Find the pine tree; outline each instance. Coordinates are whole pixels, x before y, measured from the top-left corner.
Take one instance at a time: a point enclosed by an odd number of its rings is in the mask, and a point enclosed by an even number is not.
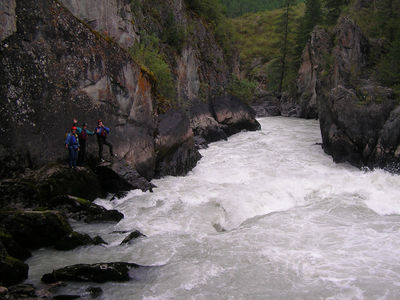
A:
[[[326,12],[326,23],[330,25],[334,25],[340,15],[342,7],[350,2],[348,1],[350,0],[324,0],[324,5]]]
[[[303,30],[306,35],[308,35],[313,29],[316,25],[321,24],[322,18],[321,4],[320,0],[306,0],[305,3],[305,8],[304,21]]]
[[[292,7],[294,4],[294,0],[286,0],[282,15],[281,15],[279,24],[278,25],[278,31],[281,33],[282,37],[280,45],[280,51],[281,55],[279,59],[279,81],[278,92],[282,92],[284,80],[286,75],[287,69],[287,62],[289,54],[290,48],[289,41],[289,37],[290,31],[289,24],[291,21],[292,11]]]

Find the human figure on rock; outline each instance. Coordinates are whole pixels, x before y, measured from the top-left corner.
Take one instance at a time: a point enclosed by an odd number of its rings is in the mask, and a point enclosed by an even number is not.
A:
[[[87,150],[87,140],[88,136],[93,136],[95,133],[87,129],[87,123],[84,123],[83,122],[82,127],[77,127],[78,139],[79,137],[80,150],[78,154],[78,159],[77,163],[80,167],[86,160]]]
[[[70,168],[76,168],[77,162],[77,158],[80,145],[79,146],[79,141],[78,136],[76,132],[78,128],[74,126],[71,128],[71,132],[67,135],[65,143],[67,150],[68,148],[69,154],[69,164]]]
[[[109,128],[104,126],[102,122],[102,120],[98,120],[98,125],[95,129],[95,131],[97,138],[99,149],[99,158],[101,162],[104,162],[104,160],[102,156],[103,150],[103,145],[107,145],[109,148],[111,157],[117,156],[113,154],[113,148],[112,144],[108,142],[106,138],[110,131],[110,129]]]

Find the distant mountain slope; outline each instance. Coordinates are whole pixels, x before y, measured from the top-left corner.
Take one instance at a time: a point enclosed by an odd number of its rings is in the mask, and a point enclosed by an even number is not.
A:
[[[270,10],[278,9],[283,7],[285,0],[271,0],[267,1],[263,0],[220,0],[222,4],[226,7],[227,11],[227,15],[230,17],[236,17],[241,16],[247,13]],[[304,2],[304,0],[297,0],[296,3]]]

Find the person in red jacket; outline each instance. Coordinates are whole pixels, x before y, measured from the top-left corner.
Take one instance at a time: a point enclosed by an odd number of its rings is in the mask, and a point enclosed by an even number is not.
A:
[[[103,125],[102,120],[98,120],[98,125],[95,129],[95,135],[96,133],[99,149],[99,158],[101,162],[104,162],[103,157],[102,159],[103,145],[107,145],[109,148],[111,157],[115,156],[114,155],[113,152],[113,148],[112,144],[108,142],[106,138],[110,131],[111,130],[107,127]]]

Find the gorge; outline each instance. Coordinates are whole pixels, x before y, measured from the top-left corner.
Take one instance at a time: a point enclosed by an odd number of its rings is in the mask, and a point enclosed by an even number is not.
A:
[[[237,39],[218,1],[167,0],[86,0],[7,0],[0,3],[0,296],[6,299],[64,297],[187,299],[250,298],[398,298],[398,260],[396,255],[399,220],[398,166],[400,157],[399,96],[395,76],[387,73],[392,82],[384,81],[381,74],[387,62],[396,71],[399,60],[392,60],[398,41],[380,38],[353,13],[371,17],[373,7],[370,1],[345,1],[333,23],[316,25],[309,34],[292,82],[282,77],[281,85],[289,90],[273,91],[268,71],[278,60],[266,61],[259,57],[244,61],[242,45],[235,45]],[[78,126],[87,121],[91,130],[100,118],[111,130],[108,139],[113,143],[116,157],[105,156],[106,162],[98,161],[95,137],[89,137],[88,162],[74,170],[67,167],[64,141],[74,119],[78,119]],[[312,1],[297,1],[296,21]],[[257,23],[262,24],[262,14],[244,16]],[[393,1],[391,19],[396,17],[399,3]],[[283,13],[284,9],[272,12],[271,16]]]

